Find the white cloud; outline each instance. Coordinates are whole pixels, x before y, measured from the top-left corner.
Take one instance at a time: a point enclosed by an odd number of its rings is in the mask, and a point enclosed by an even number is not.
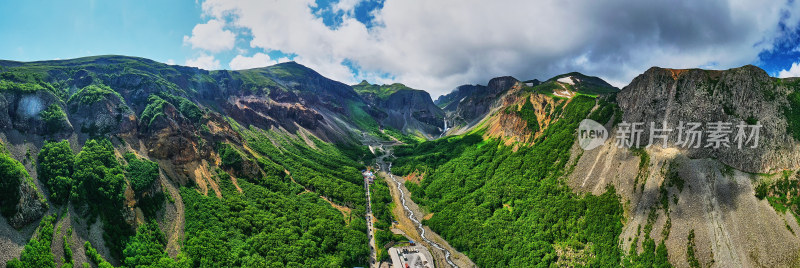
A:
[[[335,80],[352,83],[363,77],[379,78],[388,73],[392,80],[429,91],[435,97],[459,85],[469,83],[485,83],[494,76],[512,75],[520,79],[545,78],[574,70],[599,76],[618,86],[622,86],[651,66],[684,68],[713,65],[722,68],[736,67],[754,62],[761,51],[772,48],[772,43],[780,33],[778,25],[782,18],[788,29],[795,29],[800,21],[800,1],[684,1],[662,0],[635,2],[623,0],[596,1],[590,0],[567,1],[385,0],[382,10],[374,11],[376,27],[368,29],[347,11],[335,29],[327,27],[309,8],[315,5],[315,0],[275,0],[268,5],[256,0],[231,1],[208,0],[202,4],[205,15],[215,20],[229,20],[229,25],[244,28],[252,34],[250,47],[296,54],[295,60]],[[342,10],[352,10],[359,1],[344,0],[333,7]],[[358,78],[342,63],[346,59],[361,69]]]
[[[365,0],[340,0],[339,2],[333,5],[333,11],[343,11],[346,13],[352,13],[357,5]]]
[[[262,67],[264,67],[275,64],[288,61],[288,58],[280,58],[276,60],[271,59],[267,54],[259,52],[250,57],[239,55],[233,58],[229,64],[231,70],[241,70]]]
[[[796,62],[797,63],[793,63],[789,70],[783,70],[778,73],[778,77],[780,78],[795,77],[800,77],[800,63]]]
[[[201,54],[201,55],[193,59],[187,59],[184,65],[188,66],[195,67],[207,70],[216,70],[220,69],[220,62],[212,55]]]
[[[204,24],[198,24],[193,28],[191,37],[187,35],[183,37],[184,44],[189,44],[193,49],[196,48],[202,49],[214,53],[232,49],[234,46],[236,35],[232,32],[223,28],[226,24],[221,20],[213,19]]]
[[[170,65],[174,65],[176,64],[174,60],[172,59],[168,59],[166,62],[166,64]]]

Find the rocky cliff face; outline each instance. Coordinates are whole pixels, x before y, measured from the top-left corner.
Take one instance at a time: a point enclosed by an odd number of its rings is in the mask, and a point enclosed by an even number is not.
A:
[[[705,148],[706,142],[699,148],[690,148],[685,150],[688,156],[694,158],[713,157],[724,163],[738,169],[749,172],[769,173],[785,169],[794,169],[800,166],[800,143],[787,132],[787,119],[784,113],[790,88],[778,79],[769,77],[766,72],[754,66],[743,67],[722,71],[662,69],[654,67],[637,77],[617,95],[617,100],[624,113],[623,120],[629,122],[645,122],[649,130],[649,122],[656,122],[659,128],[664,121],[672,128],[678,127],[680,122],[701,122],[705,124],[716,121],[731,123],[736,135],[736,125],[745,122],[761,124],[759,144],[756,148],[739,149],[731,136],[731,147]],[[677,141],[678,130],[670,133],[670,141]],[[642,137],[643,142],[648,141],[649,132],[645,131]]]
[[[15,129],[25,133],[40,135],[45,135],[49,132],[71,132],[73,127],[69,121],[65,120],[62,128],[56,131],[48,131],[46,123],[41,117],[41,113],[51,105],[64,106],[62,102],[50,92],[40,91],[35,92],[25,93],[6,92],[0,93],[0,129],[4,129],[8,130]]]
[[[475,125],[486,116],[494,108],[501,106],[500,97],[520,81],[510,76],[492,78],[486,86],[472,86],[465,88],[468,91],[474,91],[473,93],[464,97],[458,102],[453,101],[445,107],[447,121],[452,125],[455,126],[454,130],[465,129]]]
[[[461,85],[449,93],[441,96],[434,101],[435,104],[441,108],[446,111],[454,111],[458,105],[459,102],[465,98],[473,94],[478,90],[484,87],[480,85]]]
[[[444,113],[432,101],[429,93],[419,90],[402,90],[391,95],[382,103],[381,107],[385,109],[388,115],[386,119],[381,121],[386,125],[402,130],[407,133],[412,133],[417,130],[421,132],[428,137],[438,136],[442,131],[444,127]]]
[[[41,218],[49,208],[48,204],[39,191],[38,193],[32,182],[22,182],[20,189],[20,200],[17,206],[17,213],[12,216],[8,221],[11,226],[18,229],[23,227]]]
[[[444,114],[442,110],[434,104],[429,94],[425,91],[409,88],[402,84],[382,85],[371,85],[365,81],[360,84],[352,86],[372,108],[373,107],[379,111],[375,116],[380,124],[385,127],[390,127],[404,132],[405,134],[414,135],[420,134],[426,138],[431,138],[438,137],[442,132],[444,128]]]
[[[797,266],[800,243],[796,235],[800,228],[793,214],[780,212],[766,199],[757,199],[756,190],[762,184],[797,177],[799,144],[787,131],[787,96],[797,91],[790,79],[771,78],[762,70],[752,65],[723,71],[666,69],[654,67],[637,77],[617,94],[616,100],[623,113],[622,120],[628,122],[646,122],[640,146],[649,142],[649,122],[655,122],[660,129],[665,121],[673,129],[681,122],[720,122],[753,124],[757,121],[762,125],[758,147],[738,149],[731,135],[731,147],[705,148],[705,137],[700,148],[686,148],[675,144],[678,132],[670,133],[667,148],[662,148],[660,139],[655,139],[660,144],[642,149],[619,148],[615,143],[615,137],[620,131],[620,125],[611,129],[610,137],[603,146],[585,152],[574,144],[574,171],[566,177],[570,187],[579,192],[601,193],[613,185],[625,205],[626,221],[620,239],[623,250],[644,248],[642,240],[649,238],[665,243],[671,264],[680,267],[688,266],[687,239],[690,233],[694,233],[695,255],[702,265],[725,267]],[[652,231],[647,237],[639,228],[652,225]]]

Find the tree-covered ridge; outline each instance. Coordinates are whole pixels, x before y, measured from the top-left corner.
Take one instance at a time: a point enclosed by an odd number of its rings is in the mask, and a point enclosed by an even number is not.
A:
[[[61,95],[65,94],[54,87],[54,86],[44,80],[42,75],[37,73],[23,72],[2,72],[0,75],[0,92],[5,91],[9,91],[23,93],[30,93],[42,90],[45,90],[57,95]]]
[[[105,85],[99,84],[97,85],[90,85],[82,88],[69,98],[67,102],[76,105],[88,106],[101,101],[105,99],[109,99],[113,98],[119,103],[124,103],[122,96],[117,92]]]
[[[138,195],[143,191],[147,191],[159,177],[158,164],[129,153],[124,154],[124,162],[116,158],[113,145],[106,139],[88,140],[78,155],[73,155],[68,141],[47,142],[39,155],[38,168],[45,176],[40,178],[49,188],[62,190],[54,191],[52,198],[64,202],[71,200],[73,205],[88,204],[89,221],[93,221],[93,215],[100,216],[104,226],[106,244],[111,250],[111,255],[126,267],[329,267],[362,266],[366,264],[368,251],[364,205],[365,196],[361,184],[360,165],[350,156],[364,156],[369,152],[364,148],[338,147],[313,138],[311,146],[303,140],[287,137],[282,134],[253,128],[248,130],[240,129],[255,151],[242,151],[230,145],[220,151],[234,151],[225,158],[238,158],[238,164],[254,160],[263,171],[262,176],[238,179],[238,189],[224,170],[216,169],[214,179],[220,183],[223,198],[201,195],[194,189],[183,187],[180,192],[186,207],[185,241],[177,260],[166,256],[166,239],[154,219],[155,213],[144,213],[148,222],[132,232],[121,217],[122,195],[127,182],[140,199],[140,205],[145,205],[147,198]],[[37,239],[31,247],[42,248],[26,250],[16,267],[41,267],[37,263],[55,258],[48,248],[40,245],[51,239]],[[104,267],[111,267],[87,242],[87,254],[95,264]],[[347,218],[318,195],[323,195],[333,202],[350,207],[351,211]],[[70,179],[64,185],[54,184],[60,176]],[[40,230],[53,230],[52,223]]]
[[[352,86],[355,91],[360,95],[369,94],[374,94],[377,98],[381,100],[385,100],[391,95],[399,91],[406,90],[417,90],[412,88],[408,87],[403,84],[399,83],[379,85],[375,84],[370,84],[365,80],[360,83]]]
[[[261,176],[250,178],[239,178],[238,183],[241,194],[230,180],[228,173],[220,169],[216,171],[223,197],[203,196],[193,189],[181,188],[181,195],[186,205],[186,239],[184,251],[193,266],[212,267],[340,267],[365,266],[369,250],[367,241],[364,203],[365,197],[359,170],[363,165],[352,160],[348,155],[363,155],[363,149],[343,151],[332,145],[311,137],[311,146],[301,139],[290,138],[278,133],[253,128],[240,130],[252,151],[242,151],[229,144],[219,145],[224,168],[233,168],[247,161],[255,161],[263,172]],[[350,213],[346,218],[319,196],[324,196],[332,202],[350,208]]]
[[[247,96],[298,104],[301,99],[315,105],[322,103],[326,109],[343,114],[363,114],[362,122],[373,127],[377,134],[378,127],[356,93],[346,85],[328,79],[297,63],[243,71],[206,71],[188,67],[166,65],[141,58],[102,56],[74,60],[25,63],[0,61],[0,82],[10,86],[8,94],[27,94],[44,108],[30,121],[42,120],[44,126],[22,130],[45,136],[45,139],[67,138],[68,123],[73,123],[82,149],[73,151],[68,141],[46,142],[37,159],[36,168],[44,175],[38,178],[47,186],[52,203],[74,207],[78,215],[71,215],[89,223],[101,220],[105,243],[114,262],[131,267],[142,267],[143,264],[172,268],[174,265],[219,266],[243,265],[249,267],[257,264],[268,264],[272,266],[300,265],[304,267],[366,266],[368,247],[364,219],[364,196],[359,170],[365,166],[358,161],[368,161],[369,151],[353,144],[334,145],[324,142],[307,133],[308,139],[288,136],[296,133],[265,131],[240,126],[235,120],[226,116],[231,103],[224,103],[228,96]],[[172,196],[165,196],[159,187],[159,165],[137,152],[137,155],[127,153],[126,137],[116,136],[118,133],[139,133],[138,139],[147,131],[162,131],[166,122],[179,128],[165,130],[189,133],[200,140],[197,154],[221,158],[220,169],[214,170],[215,159],[207,159],[213,165],[208,167],[222,189],[222,201],[244,200],[250,212],[257,210],[258,217],[231,217],[243,203],[236,202],[236,207],[220,207],[213,210],[192,210],[193,205],[220,202],[217,197],[191,196],[187,192],[196,193],[189,182],[181,193],[186,207],[186,240],[176,261],[166,256],[166,244],[176,241],[164,241],[163,235],[155,230],[164,228],[159,211]],[[240,242],[248,240],[260,248],[247,249],[255,260],[246,265],[238,258],[243,253],[227,251],[223,253],[232,255],[221,259],[234,260],[231,264],[207,257],[205,250],[193,250],[208,245],[188,242],[208,238],[192,230],[208,230],[217,223],[239,241],[233,241],[230,248],[241,248]],[[141,208],[146,224],[134,229],[129,215],[124,213]],[[281,237],[281,241],[294,241],[297,235],[304,238],[296,245],[275,247],[266,237]],[[87,244],[87,253],[96,265],[107,267],[111,265]],[[189,215],[192,211],[204,211],[226,219],[221,224],[203,214]],[[344,217],[319,195],[348,210]],[[351,112],[337,103],[343,100],[354,104]],[[281,253],[275,254],[266,251],[273,247]],[[299,110],[315,109],[317,106],[299,107]],[[136,195],[124,198],[127,189]],[[246,221],[251,227],[237,225]],[[292,257],[285,253],[292,252],[299,255]],[[227,122],[234,125],[231,132]],[[246,177],[242,169],[249,169]]]
[[[140,121],[145,123],[148,128],[157,118],[165,116],[164,110],[167,106],[171,106],[186,118],[195,123],[199,122],[203,118],[204,112],[196,104],[183,97],[173,95],[161,92],[159,93],[150,95],[147,100],[147,104],[141,114],[139,118]]]
[[[242,131],[248,144],[258,155],[255,156],[257,162],[273,180],[293,180],[298,184],[309,190],[326,197],[336,203],[352,208],[364,209],[365,194],[362,185],[363,180],[359,171],[364,165],[356,162],[346,155],[336,147],[313,137],[309,138],[314,147],[313,148],[302,139],[294,139],[272,132],[255,129]],[[291,174],[287,176],[284,170]],[[362,152],[366,149],[361,147]]]
[[[66,128],[68,123],[66,114],[59,104],[52,104],[40,112],[40,116],[46,127],[46,132],[52,134],[57,133]]]
[[[433,218],[424,222],[446,239],[452,245],[466,254],[481,267],[515,267],[552,266],[614,267],[620,264],[622,254],[616,243],[622,227],[622,207],[614,189],[610,188],[600,196],[589,195],[583,196],[573,193],[560,178],[564,174],[578,123],[589,115],[589,111],[595,106],[595,99],[578,95],[565,106],[561,118],[550,125],[531,147],[523,146],[515,152],[498,141],[488,140],[477,142],[465,138],[452,138],[458,145],[443,146],[439,140],[397,150],[398,159],[393,170],[401,175],[416,170],[425,172],[425,179],[418,185],[411,183],[406,184],[415,200],[433,213]],[[445,160],[421,159],[420,155],[440,156]]]
[[[106,139],[100,140],[88,140],[81,150],[75,157],[75,165],[73,177],[75,178],[77,185],[76,189],[78,193],[72,194],[77,200],[86,201],[95,206],[103,206],[102,210],[114,211],[109,208],[121,208],[123,196],[123,192],[126,186],[125,181],[125,174],[122,166],[117,159],[114,153],[114,149],[110,141]]]
[[[187,205],[186,218],[186,240],[183,251],[192,259],[192,266],[211,267],[336,267],[365,265],[368,252],[366,236],[366,224],[363,219],[354,217],[347,226],[341,213],[333,208],[314,193],[288,194],[274,192],[265,187],[243,181],[238,182],[243,191],[240,195],[228,181],[223,181],[223,199],[201,195],[192,189],[184,188],[181,193]]]
[[[370,187],[371,203],[372,213],[377,221],[374,225],[375,231],[375,236],[377,255],[378,261],[389,261],[390,257],[388,253],[388,248],[395,246],[399,243],[405,243],[407,240],[406,236],[395,234],[391,231],[392,223],[395,220],[392,214],[392,209],[396,206],[393,202],[387,182],[382,179],[377,179]]]

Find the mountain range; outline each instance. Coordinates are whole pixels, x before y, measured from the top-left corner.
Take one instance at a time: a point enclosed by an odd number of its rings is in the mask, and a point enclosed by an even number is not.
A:
[[[754,65],[724,70],[650,68],[620,90],[597,77],[574,72],[543,80],[496,77],[481,85],[461,85],[434,101],[428,92],[401,84],[379,85],[364,81],[353,86],[329,79],[295,61],[249,70],[205,70],[125,56],[99,56],[65,60],[30,62],[0,61],[0,213],[0,262],[10,267],[54,267],[62,265],[191,267],[202,266],[349,267],[370,265],[365,214],[374,213],[377,228],[387,232],[376,240],[386,261],[386,248],[405,240],[387,231],[400,216],[385,181],[372,188],[372,211],[367,210],[361,170],[375,169],[378,154],[394,144],[394,174],[402,177],[414,200],[425,213],[423,222],[474,264],[482,267],[575,266],[795,266],[800,263],[799,214],[800,194],[800,79],[774,78]],[[614,138],[626,122],[657,122],[677,126],[685,122],[719,122],[760,124],[760,144],[755,148],[682,148],[678,145],[620,148]],[[588,117],[608,129],[611,138],[594,150],[582,150],[574,136],[579,123]],[[676,131],[668,134],[672,141],[681,138]],[[449,265],[437,258],[436,266]]]

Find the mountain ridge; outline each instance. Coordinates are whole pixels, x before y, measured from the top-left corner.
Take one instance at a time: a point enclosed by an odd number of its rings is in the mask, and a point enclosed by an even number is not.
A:
[[[507,195],[496,186],[535,182],[526,175],[546,176],[549,182],[565,181],[569,190],[619,206],[619,235],[607,241],[621,241],[621,254],[642,248],[658,235],[640,235],[636,225],[649,225],[666,236],[660,240],[674,265],[686,264],[685,239],[690,231],[697,233],[698,259],[735,266],[786,263],[798,258],[799,240],[788,235],[800,230],[794,217],[777,214],[781,208],[797,213],[779,182],[793,182],[800,164],[800,129],[798,80],[773,78],[754,65],[724,70],[650,68],[620,90],[599,78],[572,72],[540,82],[506,76],[490,79],[486,85],[463,85],[433,101],[427,91],[409,88],[402,84],[372,85],[366,82],[351,86],[330,79],[296,62],[238,71],[199,69],[122,56],[97,56],[69,60],[30,62],[0,61],[0,140],[5,147],[0,164],[17,168],[11,190],[21,193],[15,200],[0,200],[0,206],[13,207],[0,222],[0,247],[10,249],[0,256],[2,262],[26,254],[23,245],[34,236],[34,222],[64,207],[52,199],[60,180],[40,176],[57,173],[40,166],[55,160],[35,156],[63,139],[76,160],[65,178],[93,178],[91,166],[98,166],[100,180],[79,181],[71,189],[95,193],[97,183],[110,183],[107,197],[93,197],[94,204],[78,197],[68,200],[66,218],[54,219],[57,226],[78,226],[76,233],[75,244],[91,243],[109,263],[129,265],[124,240],[145,235],[136,230],[155,219],[168,239],[162,246],[163,255],[180,262],[179,251],[196,266],[203,257],[221,266],[246,266],[265,256],[245,248],[253,235],[273,236],[263,222],[277,222],[286,226],[312,226],[307,233],[289,228],[282,231],[338,243],[323,250],[307,240],[275,240],[325,253],[334,266],[353,266],[366,264],[363,180],[359,171],[369,165],[371,150],[385,149],[363,147],[363,140],[409,144],[398,149],[397,170],[418,175],[419,184],[407,183],[415,200],[443,202],[430,204],[432,228],[481,266],[491,255],[481,239],[469,241],[484,251],[469,251],[460,232],[482,224],[467,224],[453,231],[442,221],[443,209],[475,209],[488,217],[519,215],[524,192]],[[614,138],[620,122],[650,121],[674,124],[684,120],[763,121],[763,147],[743,153],[732,149],[617,149],[612,138],[596,150],[584,151],[570,138],[582,117],[600,121]],[[502,176],[472,177],[457,186],[474,199],[462,204],[460,199],[438,200],[436,188],[445,184],[446,169],[461,174],[460,163],[490,163],[512,169],[520,180],[494,181]],[[241,249],[252,254],[238,263],[203,255],[199,241],[215,241],[226,253]],[[574,255],[589,256],[593,248],[559,243],[553,254],[563,261]],[[300,222],[282,222],[285,205],[311,209]],[[280,264],[326,265],[315,256],[277,258]],[[205,227],[227,226],[237,240],[229,243],[204,231]],[[269,211],[283,216],[264,221],[247,221],[243,214]],[[123,228],[89,227],[91,222],[78,222],[95,212],[98,222],[113,222]],[[764,229],[743,226],[756,215],[764,219]],[[708,217],[712,229],[679,213]],[[763,259],[735,258],[729,256],[765,256],[773,251],[777,256]],[[409,155],[410,148],[433,151],[426,155]],[[76,259],[88,260],[88,250],[76,251]],[[109,164],[92,158],[92,153],[107,156]],[[160,192],[175,200],[152,201]],[[149,180],[140,180],[141,170],[150,171]],[[149,201],[162,204],[161,210],[148,207]],[[712,247],[713,241],[726,241],[726,247]],[[739,233],[764,234],[756,240]],[[104,239],[102,233],[126,239]],[[108,215],[98,204],[113,208]],[[536,168],[522,167],[520,163],[536,164]],[[511,157],[492,158],[495,153]],[[320,230],[342,230],[334,234]],[[733,213],[728,219],[719,213]]]

